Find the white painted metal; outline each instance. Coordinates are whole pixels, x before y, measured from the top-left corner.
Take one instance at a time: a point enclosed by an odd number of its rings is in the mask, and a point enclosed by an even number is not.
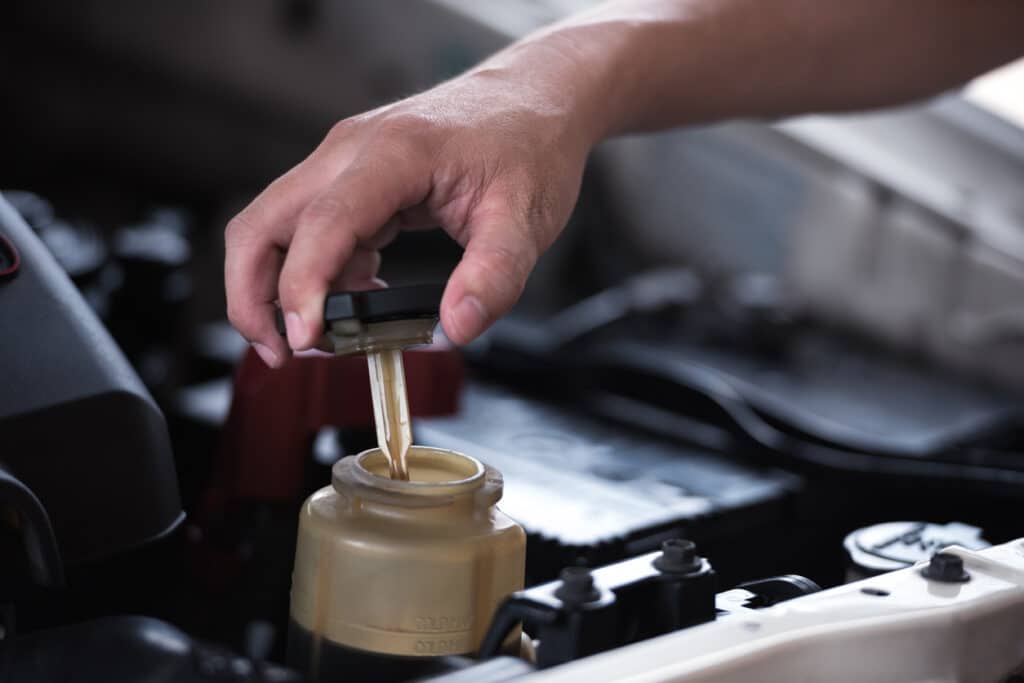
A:
[[[1010,543],[975,552],[952,546],[948,551],[962,556],[972,579],[966,583],[952,584],[927,580],[917,566],[797,599],[763,610],[739,615],[584,659],[523,678],[524,683],[558,683],[574,681],[620,681],[632,683],[773,683],[827,682],[836,683],[989,683],[999,681],[1024,663],[1024,538]]]

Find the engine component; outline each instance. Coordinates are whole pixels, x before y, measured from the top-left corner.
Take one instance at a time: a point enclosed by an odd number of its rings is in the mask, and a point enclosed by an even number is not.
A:
[[[325,300],[323,318],[325,333],[338,356],[365,353],[367,357],[378,446],[387,458],[391,478],[409,479],[406,456],[412,440],[402,352],[405,347],[431,343],[443,291],[443,285],[423,285],[331,294]],[[276,319],[280,332],[286,329],[279,310]]]
[[[6,680],[51,683],[74,680],[83,683],[106,683],[112,681],[139,683],[201,683],[215,681],[231,681],[235,683],[301,683],[298,675],[281,667],[239,656],[226,650],[197,642],[170,624],[151,618],[125,616],[104,618],[55,629],[34,632],[18,638],[13,645],[14,652]]]
[[[386,348],[403,348],[414,345],[430,343],[437,320],[443,285],[425,284],[358,292],[343,292],[329,295],[324,302],[324,333],[332,343],[335,355],[351,355]],[[284,335],[286,330],[282,313],[278,311],[276,317],[277,330]]]
[[[709,562],[697,555],[695,545],[688,540],[675,539],[664,542],[662,550],[593,571],[583,567],[569,567],[563,570],[559,580],[513,594],[500,608],[481,648],[481,656],[495,656],[516,626],[523,621],[528,633],[538,640],[536,663],[542,669],[629,643],[715,619],[715,574]]]
[[[854,581],[887,572],[905,568],[928,559],[939,550],[952,544],[974,550],[986,549],[990,544],[981,537],[982,529],[955,521],[945,525],[922,522],[889,522],[856,530],[845,537],[844,545],[849,557],[847,581]]]
[[[665,539],[686,536],[705,543],[720,539],[726,530],[741,525],[751,536],[768,535],[785,523],[790,503],[799,496],[803,483],[800,477],[772,468],[720,458],[712,451],[610,424],[579,413],[570,405],[535,400],[495,384],[472,381],[465,387],[457,415],[419,418],[414,423],[416,442],[475,454],[502,471],[506,482],[502,509],[523,526],[531,538],[528,554],[528,585],[552,580],[564,566],[582,563],[595,567],[657,550]]]
[[[361,680],[404,679],[430,670],[441,656],[474,654],[479,650],[488,624],[502,599],[524,586],[525,535],[520,527],[493,506],[502,496],[502,475],[473,458],[454,452],[415,446],[409,452],[410,481],[389,479],[386,458],[378,448],[340,460],[333,468],[333,485],[314,493],[301,509],[292,589],[288,661],[314,680]],[[519,629],[509,629],[501,636],[494,651],[519,652]]]
[[[835,683],[923,683],[934,681],[968,682],[1001,680],[1024,663],[1024,538],[977,552],[954,546],[940,554],[958,558],[971,577],[969,582],[950,583],[921,576],[920,567],[912,567],[845,585],[757,611],[738,612],[727,618],[516,679],[528,683],[555,683],[586,680],[642,680],[657,683],[684,680],[688,683],[739,683],[749,681],[829,680]]]
[[[0,313],[6,333],[0,336],[0,354],[3,358],[3,389],[0,393],[0,425],[4,469],[36,496],[49,516],[64,563],[107,556],[170,532],[183,520],[165,419],[125,358],[50,253],[15,211],[0,197],[0,229],[22,255],[18,276],[0,280]]]
[[[788,575],[749,582],[725,593],[714,595],[715,573],[706,559],[697,555],[695,543],[681,538],[664,542],[661,551],[592,570],[581,566],[565,567],[557,581],[516,593],[500,607],[481,650],[481,658],[495,652],[510,628],[522,621],[537,639],[528,658],[539,667],[559,669],[559,665],[631,643],[716,620],[743,617],[761,609],[820,591],[819,585],[802,576]],[[496,657],[453,674],[445,674],[428,680],[447,683],[464,683],[521,680],[523,671],[501,663],[508,658]],[[454,667],[462,662],[449,662]]]

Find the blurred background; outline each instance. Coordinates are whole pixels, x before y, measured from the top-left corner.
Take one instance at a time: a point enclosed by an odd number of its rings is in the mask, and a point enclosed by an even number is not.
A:
[[[728,584],[773,572],[803,572],[825,585],[842,582],[849,563],[841,539],[861,526],[896,520],[957,521],[982,527],[991,541],[1022,535],[1015,509],[1024,487],[1019,401],[1024,373],[1024,65],[1018,63],[920,105],[881,112],[727,124],[612,140],[595,151],[570,228],[541,262],[517,311],[464,353],[444,380],[452,391],[420,408],[417,441],[457,446],[500,467],[507,480],[506,511],[530,531],[529,577],[546,581],[567,563],[599,564],[646,551],[681,531],[700,541]],[[336,120],[411,94],[458,73],[516,37],[591,3],[582,0],[394,0],[49,1],[7,3],[1,28],[0,189],[57,259],[124,352],[167,418],[187,523],[156,547],[68,569],[77,587],[58,601],[41,598],[24,622],[28,628],[125,610],[156,614],[205,639],[254,653],[256,633],[280,634],[286,607],[296,511],[305,494],[327,483],[330,463],[370,442],[369,426],[340,415],[302,433],[302,480],[292,491],[242,495],[232,482],[253,443],[224,430],[241,382],[254,380],[237,369],[247,347],[224,320],[223,225],[269,182],[306,156]],[[442,281],[460,256],[446,235],[434,232],[404,235],[384,251],[383,278],[393,284]],[[265,656],[279,656],[284,643],[271,635]],[[300,408],[281,402],[280,421]]]
[[[52,204],[60,220],[103,239],[91,265],[80,253],[76,269],[85,270],[134,247],[182,266],[194,295],[178,292],[191,327],[223,318],[221,227],[271,180],[307,155],[336,120],[428,87],[466,68],[516,36],[591,3],[580,0],[544,0],[485,4],[450,0],[404,3],[306,0],[224,3],[112,3],[96,0],[81,2],[12,3],[4,29],[6,105],[3,110],[4,188],[33,190]],[[658,264],[687,264],[706,272],[753,272],[779,277],[800,309],[994,379],[1019,384],[1023,370],[1011,361],[1022,321],[1017,304],[1021,215],[1021,67],[1010,67],[935,101],[897,111],[842,117],[812,117],[779,123],[742,123],[616,140],[599,149],[580,208],[599,212],[588,224],[587,242],[615,243],[614,258],[596,263],[595,286],[616,283],[626,274]],[[385,274],[399,281],[443,276],[457,255],[439,236],[405,236],[385,261]],[[165,245],[123,244],[113,233],[145,222],[166,208],[155,221],[183,235],[187,250]],[[422,254],[424,241],[439,257],[415,260],[428,273],[411,273],[401,254]],[[548,259],[553,264],[580,256],[568,248]]]

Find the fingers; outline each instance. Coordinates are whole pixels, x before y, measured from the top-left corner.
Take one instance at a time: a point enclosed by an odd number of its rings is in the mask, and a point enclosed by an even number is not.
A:
[[[381,259],[380,253],[376,251],[357,249],[342,273],[331,285],[330,292],[345,291],[367,291],[387,288],[388,284],[376,275]],[[313,347],[326,352],[333,352],[333,344],[324,332]]]
[[[225,282],[228,316],[233,325],[253,346],[269,366],[278,367],[286,361],[290,354],[289,348],[276,329],[274,318],[278,276],[283,260],[283,249],[288,243],[295,219],[301,209],[329,179],[323,161],[315,154],[274,182],[228,224],[225,233]]]
[[[390,242],[399,232],[404,231],[420,230],[428,228],[438,227],[438,221],[428,206],[420,205],[399,212],[389,221],[381,235],[382,243],[376,248],[380,248]]]
[[[418,168],[403,155],[380,151],[364,162],[356,162],[343,172],[305,208],[299,218],[280,276],[278,291],[288,333],[288,343],[295,351],[313,347],[321,335],[324,299],[331,284],[340,276],[359,247],[371,244],[374,236],[397,211],[422,201],[429,190],[430,171],[417,173]],[[378,262],[374,263],[369,279],[375,276]]]
[[[464,345],[473,340],[498,318],[508,312],[517,301],[538,258],[538,249],[528,232],[518,227],[509,216],[496,214],[483,219],[471,228],[471,233],[461,260],[449,279],[441,305],[441,323],[446,334],[455,344]]]
[[[271,367],[279,367],[290,357],[290,350],[278,332],[274,323],[276,290],[275,278],[283,260],[282,252],[272,244],[254,239],[248,243],[228,248],[225,264],[225,282],[227,290],[228,315],[232,324],[253,346],[267,365]]]
[[[381,253],[375,249],[366,249],[358,246],[354,251],[352,256],[345,265],[340,275],[331,282],[330,291],[359,291],[380,288],[377,276],[381,262]]]

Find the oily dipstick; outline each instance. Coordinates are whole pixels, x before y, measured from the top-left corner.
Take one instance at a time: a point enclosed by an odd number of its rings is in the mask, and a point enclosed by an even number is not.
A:
[[[379,448],[388,460],[391,479],[408,480],[407,454],[412,441],[402,353],[400,349],[383,349],[367,353],[375,423]]]

